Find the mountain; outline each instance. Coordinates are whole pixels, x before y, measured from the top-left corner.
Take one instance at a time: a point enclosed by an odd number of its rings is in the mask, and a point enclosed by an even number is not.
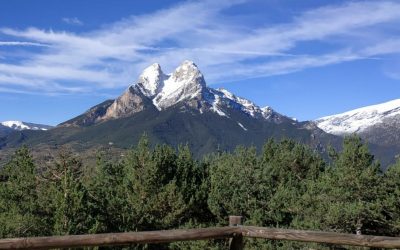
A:
[[[325,117],[315,120],[317,126],[326,132],[339,136],[343,136],[355,133],[359,135],[364,139],[373,144],[386,148],[386,151],[392,154],[400,154],[400,99],[397,99],[384,103],[365,107],[353,110],[340,114]]]
[[[317,126],[326,132],[329,133],[342,136],[355,133],[368,139],[369,141],[380,144],[398,144],[400,137],[400,99],[399,99],[376,105],[369,106],[353,110],[340,114],[324,117],[316,120]]]
[[[23,143],[38,148],[48,147],[55,148],[61,145],[69,145],[81,152],[96,147],[110,147],[127,148],[135,144],[143,133],[147,134],[153,143],[165,143],[176,146],[182,143],[187,143],[197,157],[218,150],[232,150],[238,145],[252,145],[260,148],[269,138],[292,138],[298,141],[308,144],[323,153],[327,145],[341,145],[341,138],[327,133],[316,126],[314,122],[300,122],[279,113],[270,107],[261,108],[249,100],[237,96],[224,89],[215,89],[208,86],[203,75],[195,63],[186,60],[170,74],[165,74],[159,64],[154,64],[145,69],[134,84],[130,86],[117,98],[113,100],[107,100],[89,109],[82,114],[60,124],[56,127],[47,131],[33,131],[24,130],[13,133],[0,143],[0,148],[5,149],[17,147]]]
[[[161,112],[179,104],[184,104],[190,109],[195,110],[201,114],[205,112],[214,112],[220,116],[229,118],[228,113],[232,110],[237,110],[253,118],[268,120],[293,122],[293,120],[276,112],[269,107],[261,108],[250,101],[236,96],[225,89],[214,89],[206,86],[205,80],[202,74],[196,65],[190,61],[184,61],[172,74],[163,74],[160,64],[154,64],[145,69],[136,83],[128,88],[121,96],[114,100],[109,100],[90,109],[82,115],[60,124],[60,126],[88,126],[115,119],[129,117],[148,109],[156,109]]]
[[[31,123],[19,121],[3,121],[5,122],[0,122],[0,124],[1,126],[9,128],[13,130],[20,130],[18,131],[25,130],[47,130],[51,128],[52,128],[52,126],[40,124]]]
[[[3,121],[5,122],[0,122],[0,138],[5,137],[16,131],[27,130],[47,130],[53,127],[51,126],[41,124],[37,124],[19,121]]]

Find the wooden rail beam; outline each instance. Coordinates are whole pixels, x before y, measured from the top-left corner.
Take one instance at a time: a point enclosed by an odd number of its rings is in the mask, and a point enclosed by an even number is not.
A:
[[[125,245],[149,243],[163,243],[179,241],[204,240],[209,239],[221,239],[232,238],[230,246],[230,249],[239,250],[243,249],[243,237],[270,239],[273,240],[285,240],[343,245],[347,245],[382,248],[400,248],[400,238],[394,237],[374,236],[312,231],[294,230],[247,226],[241,226],[241,218],[232,218],[229,227],[220,227],[196,229],[188,229],[157,231],[101,234],[60,236],[46,237],[0,239],[0,249],[40,249],[67,248],[91,246],[106,246]]]
[[[187,229],[140,232],[115,233],[84,235],[54,236],[50,237],[15,238],[11,239],[0,239],[0,249],[42,249],[65,248],[93,246],[104,246],[127,245],[143,243],[163,243],[179,241],[201,240],[212,239],[219,239],[230,238],[241,233],[241,229],[236,227],[218,227],[213,228]]]
[[[375,236],[365,235],[360,235],[339,233],[325,232],[313,231],[297,230],[281,229],[247,226],[242,228],[243,237],[259,238],[275,240],[283,240],[296,241],[320,243],[325,243],[341,245],[346,245],[370,247],[385,248],[400,248],[400,238],[396,237]]]

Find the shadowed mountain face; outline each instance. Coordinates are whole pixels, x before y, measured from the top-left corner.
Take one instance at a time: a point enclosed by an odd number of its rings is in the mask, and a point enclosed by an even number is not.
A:
[[[12,128],[5,126],[0,124],[0,138],[3,137],[7,136],[8,135],[14,131]]]
[[[98,145],[105,145],[112,144],[118,147],[125,148],[135,144],[142,134],[146,133],[154,143],[165,143],[175,146],[182,143],[187,143],[196,155],[200,156],[218,150],[232,150],[238,145],[252,145],[260,147],[270,138],[292,138],[308,144],[321,151],[325,150],[323,146],[331,143],[337,145],[341,142],[338,137],[332,136],[315,127],[310,127],[310,123],[297,123],[289,119],[277,122],[270,120],[253,118],[239,110],[226,110],[226,116],[222,116],[214,112],[207,112],[201,113],[185,103],[181,103],[162,111],[150,106],[150,107],[132,116],[110,120],[87,126],[59,126],[49,131],[21,131],[8,137],[8,147],[14,147],[19,145],[23,142],[33,146],[40,144],[56,145],[77,144],[83,148]]]
[[[202,74],[196,65],[190,61],[184,61],[172,74],[165,74],[162,70],[160,65],[154,64],[145,69],[134,85],[128,87],[124,93],[114,100],[108,100],[91,108],[81,115],[62,123],[55,128],[48,131],[21,131],[13,133],[0,142],[1,147],[6,148],[16,147],[24,143],[32,146],[37,145],[73,145],[80,150],[96,147],[100,145],[124,148],[134,145],[143,133],[147,134],[154,143],[165,143],[175,146],[184,143],[189,145],[197,157],[218,150],[231,150],[240,145],[255,146],[260,148],[268,139],[273,138],[277,139],[290,138],[308,144],[320,152],[324,152],[327,145],[339,146],[342,142],[340,137],[326,133],[313,122],[299,122],[281,114],[269,107],[261,108],[252,102],[243,98],[238,97],[224,89],[214,89],[207,86]]]

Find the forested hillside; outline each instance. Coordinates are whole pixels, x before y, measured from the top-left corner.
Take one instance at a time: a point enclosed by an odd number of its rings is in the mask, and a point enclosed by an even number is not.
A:
[[[307,146],[288,140],[266,142],[260,154],[254,147],[239,147],[233,152],[216,152],[198,160],[194,159],[188,146],[183,145],[177,150],[167,145],[151,145],[144,135],[137,145],[117,161],[110,158],[106,151],[98,153],[97,162],[94,166],[86,166],[77,158],[66,150],[62,151],[47,164],[40,165],[35,163],[27,146],[17,150],[12,158],[0,171],[0,238],[13,237],[135,231],[177,228],[190,228],[226,225],[227,215],[243,215],[248,225],[354,233],[394,236],[400,236],[400,162],[392,166],[384,173],[380,172],[380,165],[369,152],[367,146],[357,137],[346,137],[341,152],[330,151],[331,162],[327,162]],[[291,242],[256,240],[246,240],[246,249],[299,249],[306,248],[329,249],[329,246]],[[165,245],[150,245],[132,246],[133,249],[222,249],[227,246],[227,241],[212,241],[176,243]]]

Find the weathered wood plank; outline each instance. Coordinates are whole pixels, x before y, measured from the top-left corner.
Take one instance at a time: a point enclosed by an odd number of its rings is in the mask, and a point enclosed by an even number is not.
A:
[[[64,248],[73,247],[96,246],[126,245],[144,243],[164,243],[178,241],[203,240],[210,239],[218,239],[229,238],[234,235],[241,234],[240,228],[232,227],[222,227],[218,228],[188,229],[158,231],[138,232],[116,233],[85,235],[56,236],[50,237],[15,238],[11,239],[0,239],[0,249],[41,249]]]
[[[326,243],[342,245],[363,246],[367,247],[390,248],[400,248],[400,238],[396,237],[374,236],[337,233],[327,232],[311,231],[280,229],[269,228],[249,226],[247,227],[242,227],[242,232],[244,237],[259,238],[269,239],[274,240],[279,240],[300,241],[305,242]]]
[[[51,237],[18,238],[10,239],[0,239],[0,249],[43,249],[62,248],[92,246],[121,245],[125,245],[145,243],[164,243],[168,242],[197,240],[216,239],[232,238],[237,240],[231,247],[235,245],[239,247],[243,247],[242,237],[261,238],[275,240],[284,240],[333,244],[385,248],[400,248],[400,238],[393,237],[375,236],[346,234],[326,232],[279,229],[248,226],[229,226],[229,227],[177,230],[154,231],[144,232],[117,233],[86,235],[57,236]]]

